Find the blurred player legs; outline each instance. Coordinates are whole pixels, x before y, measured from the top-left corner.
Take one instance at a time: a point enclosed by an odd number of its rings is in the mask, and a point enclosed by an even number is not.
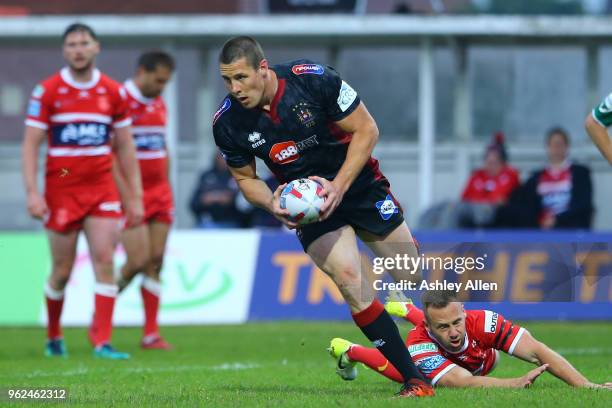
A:
[[[120,291],[124,289],[138,273],[144,274],[140,290],[143,303],[145,319],[141,346],[146,349],[169,349],[170,345],[161,338],[157,320],[159,308],[161,291],[160,276],[166,244],[171,224],[154,221],[131,229],[127,229],[122,232],[121,240],[126,253],[126,262],[121,269],[121,273],[118,283]]]

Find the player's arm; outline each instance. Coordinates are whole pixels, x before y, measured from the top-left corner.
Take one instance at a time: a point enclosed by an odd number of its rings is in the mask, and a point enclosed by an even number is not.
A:
[[[37,183],[38,165],[38,158],[40,147],[46,137],[46,130],[31,126],[25,126],[24,137],[22,145],[22,169],[24,184],[27,196],[27,206],[29,214],[33,217],[42,219],[47,212],[48,208],[44,198],[39,191]]]
[[[503,388],[524,388],[528,387],[547,369],[547,365],[542,365],[530,371],[522,377],[516,378],[500,378],[481,376],[474,376],[467,370],[459,366],[453,367],[438,380],[437,384],[446,387],[479,387],[488,388],[492,387]]]
[[[331,182],[318,176],[310,177],[323,184],[324,190],[322,194],[327,198],[321,208],[321,219],[327,219],[340,203],[344,195],[359,174],[370,157],[375,146],[378,140],[379,132],[376,123],[363,103],[361,102],[357,108],[346,117],[334,123],[344,131],[352,134],[352,138],[350,142],[345,160],[336,177]]]
[[[265,182],[258,177],[256,171],[256,163],[254,159],[249,165],[237,168],[228,165],[229,171],[235,179],[242,193],[248,202],[269,212],[291,229],[295,228],[298,225],[288,219],[289,212],[280,208],[280,193],[287,184],[280,185],[274,193],[270,189]]]
[[[544,364],[548,364],[548,371],[571,386],[580,387],[598,388],[602,387],[607,388],[612,388],[612,383],[608,383],[601,385],[592,383],[573,367],[566,359],[543,343],[537,340],[527,331],[525,331],[515,348],[512,354],[517,357],[528,362],[540,365]]]
[[[122,200],[124,200],[127,222],[128,227],[137,225],[141,222],[144,212],[142,200],[143,196],[142,184],[139,166],[136,157],[136,150],[129,125],[115,129],[115,144],[118,167],[120,171],[120,176],[125,182],[124,190],[122,193]]]
[[[587,117],[585,121],[585,128],[594,143],[607,161],[612,165],[612,141],[609,136],[607,128],[603,126],[594,118],[591,112]]]

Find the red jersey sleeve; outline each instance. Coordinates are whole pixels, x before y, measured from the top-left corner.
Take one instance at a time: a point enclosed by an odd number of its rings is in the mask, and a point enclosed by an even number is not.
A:
[[[413,329],[409,334],[407,340],[407,347],[413,361],[421,373],[434,385],[448,372],[457,365],[445,357],[441,354],[437,345],[426,335],[426,331],[422,324]]]
[[[127,95],[126,91],[124,87],[118,87],[116,93],[114,97],[112,116],[113,123],[112,124],[114,129],[125,127],[131,125],[132,121],[131,117],[129,113],[129,108]]]
[[[50,121],[50,106],[51,92],[44,82],[35,86],[31,94],[27,110],[27,117],[25,121],[25,125],[45,130],[49,129]]]
[[[475,190],[474,185],[476,177],[477,179],[478,174],[477,172],[473,172],[470,177],[466,185],[462,194],[462,200],[467,201],[471,201],[476,200],[480,198]]]
[[[474,333],[485,346],[506,352],[512,354],[518,342],[524,333],[525,329],[504,318],[501,314],[487,310],[474,311],[476,314]]]

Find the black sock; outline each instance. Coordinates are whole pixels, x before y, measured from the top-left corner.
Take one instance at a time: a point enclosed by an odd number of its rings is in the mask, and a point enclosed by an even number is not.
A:
[[[404,379],[405,383],[411,379],[415,378],[427,382],[414,364],[412,360],[405,344],[402,339],[397,326],[379,301],[376,298],[369,307],[353,315],[354,320],[364,334],[398,371]]]

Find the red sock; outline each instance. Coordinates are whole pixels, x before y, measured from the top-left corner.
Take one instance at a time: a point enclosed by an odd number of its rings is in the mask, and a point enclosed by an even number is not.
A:
[[[421,322],[425,320],[425,317],[423,311],[419,309],[419,308],[415,306],[410,304],[406,304],[408,310],[406,316],[404,316],[405,319],[410,322],[415,326],[421,323]]]
[[[109,343],[112,335],[112,319],[116,295],[118,290],[117,286],[111,284],[95,283],[95,311],[92,325],[95,329],[93,342],[95,347],[98,347]]]
[[[404,381],[402,376],[388,360],[384,356],[377,348],[368,348],[354,343],[348,350],[347,355],[350,360],[360,362],[364,364],[373,370],[396,382],[403,383]]]
[[[145,320],[144,324],[143,337],[159,336],[159,329],[157,319],[160,300],[160,283],[150,278],[146,277],[142,281],[141,292],[144,309]]]
[[[60,321],[64,300],[64,290],[56,290],[50,287],[49,283],[47,282],[44,289],[47,308],[47,336],[49,340],[52,340],[62,338],[63,334],[61,328]]]

